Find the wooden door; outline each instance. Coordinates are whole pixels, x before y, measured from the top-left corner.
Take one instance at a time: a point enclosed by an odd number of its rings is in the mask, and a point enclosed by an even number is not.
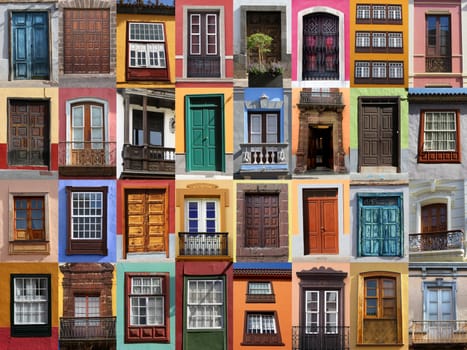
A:
[[[360,116],[360,148],[360,166],[398,166],[398,151],[397,142],[398,122],[396,105],[394,103],[384,104],[362,104]]]
[[[421,223],[422,225],[422,233],[439,232],[443,232],[447,231],[447,205],[444,203],[436,203],[423,206],[421,211],[422,213]]]
[[[109,10],[103,9],[64,9],[64,73],[71,73],[82,74],[91,73],[110,73],[110,14]]]
[[[49,161],[49,104],[45,101],[37,101],[9,100],[9,120],[8,155],[9,165],[34,165],[43,166],[48,165]]]
[[[306,244],[305,251],[306,254],[334,254],[338,253],[338,220],[337,197],[337,190],[315,190],[306,194],[305,211],[306,218],[305,219],[306,224],[305,237]]]
[[[277,62],[281,61],[281,13],[274,11],[265,12],[255,11],[248,11],[246,15],[247,29],[247,37],[254,33],[261,32],[267,34],[273,38],[270,50],[265,56],[267,62]],[[249,63],[258,62],[258,54],[254,52],[248,52]]]
[[[166,252],[166,238],[168,230],[167,205],[166,194],[165,190],[160,190],[126,190],[126,205],[127,221],[126,225],[127,239],[126,249],[128,253],[153,252]]]
[[[279,247],[279,196],[276,194],[266,194],[249,194],[245,195],[245,247]]]
[[[12,13],[11,22],[11,49],[12,59],[13,79],[49,79],[49,39],[48,16],[48,12],[18,12]]]
[[[223,165],[222,159],[223,151],[221,121],[222,115],[221,110],[220,99],[215,97],[208,97],[204,98],[190,98],[188,133],[187,137],[189,142],[187,146],[188,166],[188,170],[217,171],[222,170]]]

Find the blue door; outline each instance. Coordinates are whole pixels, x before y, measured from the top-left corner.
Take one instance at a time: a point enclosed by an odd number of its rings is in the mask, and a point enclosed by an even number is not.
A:
[[[401,224],[402,220],[401,203],[402,202],[401,195],[364,195],[360,194],[358,199],[359,211],[359,256],[402,256],[402,243]]]
[[[48,12],[14,12],[11,18],[11,38],[12,70],[13,79],[49,79],[49,43]]]

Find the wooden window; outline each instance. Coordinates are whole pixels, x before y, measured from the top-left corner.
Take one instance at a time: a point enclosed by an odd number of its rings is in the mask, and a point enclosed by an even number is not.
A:
[[[146,111],[146,115],[143,111],[134,109],[132,112],[132,144],[140,146],[146,145],[157,146],[164,146],[164,113],[152,112]]]
[[[15,274],[11,276],[11,294],[10,298],[11,302],[11,336],[17,337],[51,336],[51,315],[50,282],[50,275],[40,274],[42,275],[23,275]]]
[[[359,83],[366,84],[402,84],[404,81],[404,66],[403,62],[379,61],[355,61],[355,74],[354,81],[357,85]]]
[[[78,254],[88,254],[107,255],[107,187],[75,187],[67,186],[68,217],[69,223],[67,229],[67,247],[66,251],[67,255]]]
[[[422,110],[420,116],[420,129],[419,142],[418,163],[459,163],[461,160],[460,145],[459,141],[460,137],[459,132],[459,111],[450,110]]]
[[[400,274],[389,272],[367,272],[359,275],[359,312],[358,335],[357,344],[398,344],[402,343],[401,315]]]
[[[94,318],[100,316],[100,296],[84,295],[78,295],[74,297],[74,306],[75,310],[73,315],[78,318]]]
[[[73,74],[110,73],[110,11],[107,9],[63,9],[63,15],[64,37],[63,43],[64,74],[72,73]]]
[[[255,193],[247,193],[245,196],[245,247],[253,247],[268,248],[279,247],[279,195],[273,193],[269,194],[263,193],[259,194]]]
[[[166,47],[164,23],[132,22],[128,22],[128,57],[127,80],[151,80],[155,79],[164,80],[168,80],[168,73],[166,55]]]
[[[435,203],[422,206],[421,211],[421,215],[422,233],[439,232],[446,232],[448,228],[447,225],[447,203]]]
[[[255,345],[259,346],[272,345],[282,345],[279,323],[276,312],[268,311],[249,311],[245,313],[245,323],[243,340],[242,345]]]
[[[185,231],[190,233],[203,232],[208,232],[210,233],[219,232],[219,200],[212,198],[193,198],[185,201],[187,215],[185,219]]]
[[[219,14],[216,12],[189,12],[188,41],[188,54],[187,67],[188,77],[220,77],[219,32]]]
[[[403,36],[402,32],[377,32],[357,31],[355,34],[355,52],[372,52],[379,53],[377,52],[385,53],[383,52],[392,53],[403,53]]]
[[[391,5],[369,4],[357,4],[356,9],[356,23],[361,24],[369,23],[378,24],[402,24],[402,5]]]
[[[426,64],[425,68],[426,72],[452,72],[451,61],[451,26],[450,15],[426,15]]]
[[[34,197],[22,196],[14,196],[14,239],[18,241],[29,240],[45,240],[45,201],[43,196]]]
[[[156,342],[169,342],[169,278],[168,274],[142,273],[125,273],[126,295],[126,312],[125,317],[126,321],[125,338],[125,343]]]
[[[225,305],[224,296],[224,280],[220,279],[189,279],[187,282],[187,306],[186,304],[187,329],[220,329],[224,328],[224,309]]]
[[[250,281],[248,283],[246,301],[248,303],[266,303],[275,302],[275,296],[272,289],[272,283],[269,281],[261,282],[263,281]]]

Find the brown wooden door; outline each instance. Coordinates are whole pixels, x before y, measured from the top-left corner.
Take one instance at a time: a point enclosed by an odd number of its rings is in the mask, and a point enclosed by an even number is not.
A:
[[[127,238],[127,253],[150,252],[166,252],[166,239],[168,228],[166,191],[162,190],[128,190],[126,193],[126,202],[127,222],[126,226]]]
[[[90,73],[110,73],[110,14],[109,10],[103,9],[64,9],[64,72],[81,74]]]
[[[246,16],[247,26],[247,36],[259,32],[265,33],[273,38],[270,50],[270,52],[266,54],[266,60],[269,62],[279,62],[281,59],[281,13],[273,11],[269,12],[248,11]],[[248,53],[250,63],[258,61],[257,53]]]
[[[305,238],[305,254],[333,254],[338,253],[338,221],[337,198],[337,190],[316,190],[306,195],[305,223],[306,227]]]
[[[48,165],[49,153],[49,129],[48,118],[49,120],[48,102],[44,101],[9,100],[9,118],[8,157],[9,165],[36,165],[41,166]]]
[[[436,203],[434,204],[426,205],[422,207],[422,233],[439,232],[443,232],[447,231],[447,205],[444,203]]]
[[[245,239],[245,247],[279,247],[279,196],[276,194],[247,194],[245,197],[245,205],[246,209],[245,218],[245,228],[246,232]]]
[[[361,166],[397,166],[398,153],[397,150],[397,139],[398,121],[396,113],[396,106],[392,104],[379,105],[375,104],[363,104],[361,108],[360,121],[361,134],[360,153]]]

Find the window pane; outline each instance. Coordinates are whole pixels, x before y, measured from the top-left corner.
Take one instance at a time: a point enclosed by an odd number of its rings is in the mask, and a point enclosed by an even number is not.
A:
[[[103,192],[72,192],[71,198],[72,198],[71,206],[72,216],[71,220],[72,228],[72,239],[102,239],[103,205]]]
[[[187,314],[188,329],[215,329],[223,327],[223,292],[223,280],[189,280],[187,283],[188,291]]]

